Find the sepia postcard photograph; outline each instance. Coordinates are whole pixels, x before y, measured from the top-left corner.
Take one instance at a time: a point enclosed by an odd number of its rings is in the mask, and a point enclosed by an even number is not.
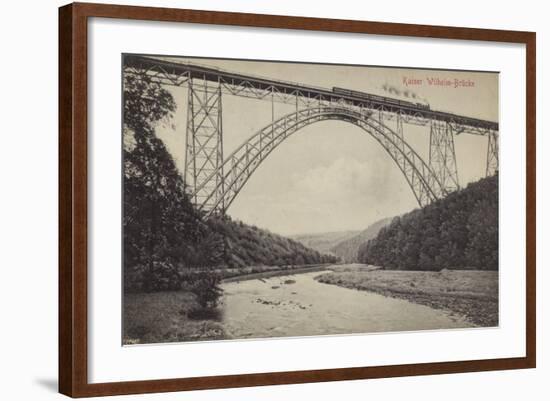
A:
[[[499,327],[499,72],[185,57],[170,55],[123,54],[122,59],[122,209],[123,345],[181,342],[465,329]]]

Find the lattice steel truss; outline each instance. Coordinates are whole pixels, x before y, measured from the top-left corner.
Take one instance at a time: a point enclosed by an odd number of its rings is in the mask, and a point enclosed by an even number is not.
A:
[[[499,164],[499,153],[498,136],[498,132],[494,131],[489,131],[487,136],[488,136],[487,156],[486,171],[486,176],[493,175],[498,172]]]
[[[124,70],[126,74],[138,73],[145,73],[153,79],[165,85],[180,86],[186,85],[191,78],[200,78],[218,83],[223,93],[260,100],[293,104],[297,103],[299,108],[312,107],[316,104],[321,103],[326,106],[343,101],[358,109],[367,109],[377,111],[383,114],[384,119],[396,119],[398,114],[404,123],[426,126],[433,120],[448,122],[456,133],[466,133],[486,136],[488,130],[498,131],[498,123],[454,114],[446,112],[427,109],[416,109],[409,107],[357,98],[335,93],[329,89],[285,81],[278,81],[251,75],[246,75],[200,65],[179,63],[141,56],[126,56]]]
[[[214,208],[224,213],[225,207],[223,202],[214,204],[209,203],[213,192],[220,192],[214,197],[223,199],[222,194],[224,190],[223,157],[222,98],[220,85],[211,85],[207,80],[193,79],[188,80],[188,102],[186,142],[185,182],[195,204],[209,210]]]
[[[436,121],[432,121],[430,125],[430,142],[429,165],[438,178],[441,184],[447,192],[451,192],[460,188],[456,163],[453,130],[450,124]]]
[[[231,154],[226,159],[223,164],[224,180],[220,181],[218,187],[209,189],[210,194],[207,198],[205,204],[213,208],[203,207],[207,214],[219,211],[221,205],[229,206],[247,181],[264,159],[279,145],[290,136],[302,128],[313,123],[326,120],[340,120],[349,122],[362,128],[380,143],[402,171],[418,202],[422,206],[426,205],[439,198],[444,197],[447,193],[431,169],[414,150],[403,139],[399,134],[382,124],[376,119],[371,117],[372,113],[368,112],[360,113],[345,107],[335,106],[331,107],[319,107],[303,109],[290,113],[268,125],[253,135]],[[205,187],[199,187],[199,191],[204,191]],[[225,186],[221,189],[222,181]]]
[[[459,188],[458,172],[455,153],[454,138],[459,133],[488,136],[486,175],[491,175],[498,171],[498,123],[434,110],[354,97],[337,93],[329,89],[289,82],[280,81],[225,71],[210,67],[172,62],[139,56],[127,56],[124,63],[124,74],[145,74],[155,81],[167,86],[188,86],[188,110],[185,175],[186,184],[194,203],[208,214],[225,212],[254,171],[270,152],[289,136],[305,126],[318,121],[331,119],[347,121],[362,128],[376,139],[384,148],[402,171],[420,206],[428,204]],[[223,154],[222,95],[238,96],[271,102],[271,123],[251,137],[224,160]],[[430,126],[430,139],[429,162],[425,163],[404,138],[404,125]],[[274,115],[274,106],[277,102],[292,105],[295,111],[277,120]]]

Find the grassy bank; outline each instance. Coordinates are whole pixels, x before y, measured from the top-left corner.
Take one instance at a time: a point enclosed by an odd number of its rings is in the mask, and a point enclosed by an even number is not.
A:
[[[213,340],[225,339],[225,335],[222,325],[218,322],[222,316],[215,316],[220,310],[216,310],[208,316],[201,317],[196,311],[200,310],[193,294],[186,291],[164,291],[166,292],[143,293],[126,293],[124,300],[124,329],[123,340],[124,344],[130,344],[186,341]]]
[[[416,303],[451,312],[462,316],[477,326],[486,327],[498,326],[498,271],[471,271],[445,270],[440,272],[380,270],[374,270],[358,266],[352,267],[336,268],[334,272],[321,275],[315,278],[323,283],[338,285],[347,288],[374,292],[386,296],[403,299]]]

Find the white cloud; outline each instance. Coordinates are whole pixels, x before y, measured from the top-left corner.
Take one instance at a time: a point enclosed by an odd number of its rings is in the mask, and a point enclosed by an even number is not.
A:
[[[251,191],[246,194],[248,206],[253,205],[258,206],[243,208],[244,204],[235,203],[235,207],[229,210],[229,214],[250,223],[284,234],[337,231],[355,229],[364,229],[371,223],[381,218],[409,210],[415,206],[413,197],[398,169],[389,158],[360,161],[352,158],[341,157],[326,165],[297,171],[290,176],[291,182],[284,192],[268,192]],[[388,163],[393,171],[388,171]]]

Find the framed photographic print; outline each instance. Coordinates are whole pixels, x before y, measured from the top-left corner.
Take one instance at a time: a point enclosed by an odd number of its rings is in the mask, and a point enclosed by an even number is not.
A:
[[[59,392],[75,397],[375,378],[535,367],[535,33],[187,10],[75,3],[59,8],[59,83],[59,248]]]

